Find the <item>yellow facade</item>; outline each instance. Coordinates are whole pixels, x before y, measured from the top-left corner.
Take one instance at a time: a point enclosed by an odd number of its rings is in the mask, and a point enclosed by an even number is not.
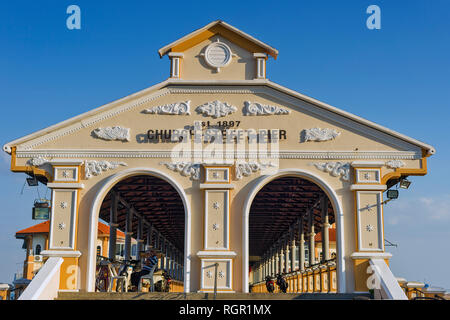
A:
[[[336,218],[337,240],[331,248],[337,254],[336,266],[328,266],[289,276],[290,289],[296,292],[367,292],[367,268],[373,252],[385,257],[382,208],[383,192],[389,179],[426,174],[426,158],[434,153],[434,149],[428,145],[271,82],[266,77],[266,70],[272,62],[267,57],[277,57],[278,51],[222,22],[216,22],[160,50],[162,56],[167,54],[171,60],[171,77],[166,81],[63,122],[51,128],[8,143],[3,149],[11,155],[11,170],[17,172],[33,172],[52,188],[52,217],[48,252],[61,255],[64,259],[61,269],[60,290],[93,290],[98,217],[102,202],[117,183],[132,176],[149,175],[167,181],[176,189],[183,201],[185,217],[184,269],[187,276],[182,284],[174,284],[174,289],[190,292],[213,290],[207,269],[210,263],[218,263],[224,275],[219,282],[220,291],[247,292],[249,283],[248,218],[253,198],[264,185],[278,178],[293,176],[309,181],[320,187],[329,199]],[[200,125],[225,126],[236,129],[280,129],[279,152],[271,158],[273,168],[263,175],[257,170],[241,176],[236,161],[218,160],[204,153],[212,143],[200,143],[202,153],[198,159],[193,146],[187,153],[202,169],[199,178],[163,163],[175,164],[185,160],[171,154],[177,143],[151,140],[148,132],[158,133]],[[106,128],[118,128],[129,133],[129,137],[113,139],[98,138],[94,133]],[[304,133],[313,128],[326,129],[330,132],[336,132],[336,136],[310,141],[303,139]],[[215,56],[208,57],[208,47],[215,50],[224,49],[227,65],[213,68]],[[161,106],[180,105],[181,101],[190,107],[189,112],[173,114],[162,112]],[[228,113],[224,115],[208,115],[205,110],[215,101]],[[263,115],[254,115],[247,110],[250,103],[272,107],[263,109]],[[92,171],[92,161],[104,164],[103,169]],[[373,216],[365,215],[363,208],[374,205]],[[367,258],[351,258],[354,253],[367,254]],[[43,164],[29,165],[40,156]],[[265,291],[260,283],[253,290]],[[232,155],[239,155],[239,149],[234,147]],[[267,159],[258,158],[259,163],[267,163]],[[106,251],[107,245],[104,241],[101,250]],[[223,205],[216,209],[215,202]]]

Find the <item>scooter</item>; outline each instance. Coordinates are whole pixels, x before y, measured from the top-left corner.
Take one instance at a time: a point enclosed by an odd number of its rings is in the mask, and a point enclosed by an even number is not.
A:
[[[163,292],[169,292],[170,290],[170,285],[171,279],[170,275],[166,272],[163,272],[162,277],[163,275],[164,282],[162,288],[163,288]]]
[[[274,283],[271,277],[270,276],[266,276],[266,279],[265,277],[267,291],[270,293],[273,293],[274,291]]]
[[[276,282],[282,292],[285,293],[287,292],[288,284],[285,278],[282,274],[278,274],[277,276],[277,280]]]

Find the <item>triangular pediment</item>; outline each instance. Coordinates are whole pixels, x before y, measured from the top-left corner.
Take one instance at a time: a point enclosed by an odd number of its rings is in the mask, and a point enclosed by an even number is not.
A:
[[[277,50],[261,41],[234,27],[220,20],[216,20],[197,30],[169,44],[158,50],[159,55],[161,57],[170,52],[183,52],[216,35],[220,35],[252,53],[265,53],[276,59],[278,52]]]
[[[416,158],[423,154],[434,154],[434,147],[386,128],[266,80],[214,83],[169,80],[48,128],[9,143],[4,146],[4,151],[11,152],[11,147],[17,147],[17,151],[32,154],[36,151],[52,150],[54,156],[60,151],[90,151],[94,152],[130,150],[130,152],[165,151],[169,152],[173,144],[160,141],[149,141],[145,138],[149,133],[163,135],[164,131],[193,126],[195,120],[212,125],[225,123],[240,129],[279,129],[285,131],[286,139],[280,143],[280,150],[284,152],[314,152],[322,154],[336,152],[346,154],[360,155],[372,152],[408,152]],[[213,114],[214,104],[220,104],[221,113]]]

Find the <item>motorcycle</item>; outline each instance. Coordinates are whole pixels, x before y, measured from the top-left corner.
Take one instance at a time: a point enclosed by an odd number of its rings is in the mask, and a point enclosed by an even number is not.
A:
[[[164,282],[162,288],[163,286],[163,292],[169,292],[170,290],[170,285],[171,279],[170,275],[166,272],[163,272],[162,277],[163,275]]]
[[[287,292],[288,284],[285,278],[282,274],[278,274],[276,283],[279,287],[282,292],[285,293]]]
[[[123,283],[123,288],[122,286],[121,291],[125,290],[126,291],[132,291],[133,289],[131,283],[131,274],[137,271],[139,271],[139,261],[135,260],[126,260],[121,263],[120,262],[118,273],[121,276],[125,276],[126,278],[125,283]]]
[[[273,293],[274,291],[274,283],[271,277],[270,276],[266,276],[266,279],[265,277],[267,291],[270,293]]]
[[[170,290],[171,277],[170,276],[165,270],[163,270],[161,276],[161,280],[157,281],[155,284],[155,291],[160,292],[169,292]]]

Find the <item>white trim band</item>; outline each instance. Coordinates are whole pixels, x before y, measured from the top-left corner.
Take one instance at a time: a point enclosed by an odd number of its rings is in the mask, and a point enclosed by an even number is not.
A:
[[[354,191],[355,190],[368,190],[379,191],[383,191],[387,189],[387,186],[385,185],[364,184],[363,184],[353,184],[352,186],[351,184],[350,190]]]
[[[387,252],[355,252],[350,255],[350,257],[353,259],[369,259],[373,258],[390,259],[392,256],[392,254]]]
[[[41,255],[48,257],[73,257],[77,258],[81,256],[82,255],[80,251],[54,250],[45,250],[41,252]]]
[[[237,256],[236,252],[232,251],[199,251],[198,253],[197,251],[197,256],[201,258],[208,258],[215,257],[213,258],[220,257],[233,258]]]
[[[200,189],[233,189],[235,188],[234,184],[230,184],[212,183],[202,183],[204,184],[200,184]]]
[[[382,167],[386,164],[384,162],[378,161],[355,161],[351,163],[351,166],[357,168],[370,168],[374,167],[375,168]]]
[[[84,184],[80,183],[49,183],[48,182],[47,187],[54,189],[82,189],[84,188]]]

